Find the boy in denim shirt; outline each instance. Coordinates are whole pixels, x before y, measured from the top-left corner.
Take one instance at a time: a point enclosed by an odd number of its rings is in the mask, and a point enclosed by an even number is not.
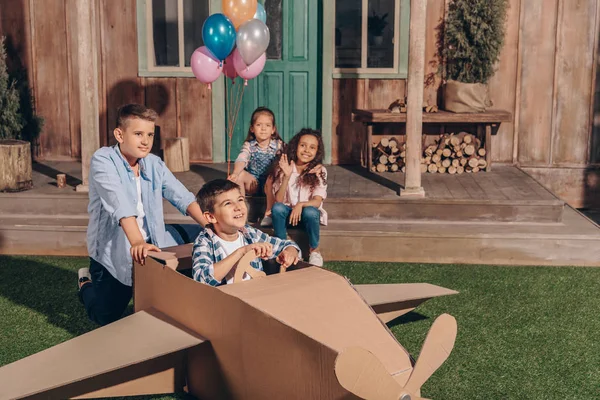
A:
[[[205,230],[200,233],[193,246],[193,279],[215,287],[221,284],[233,283],[236,263],[247,253],[253,251],[257,258],[251,262],[251,266],[258,270],[263,270],[262,259],[276,259],[284,269],[298,263],[300,249],[294,242],[273,237],[247,225],[247,205],[238,185],[228,180],[219,179],[206,183],[197,194],[197,200],[208,223]]]
[[[89,176],[89,223],[87,233],[87,243],[91,267],[79,269],[79,295],[91,320],[101,325],[111,323],[121,317],[132,296],[132,260],[143,264],[149,251],[160,251],[158,248],[191,242],[206,222],[193,194],[180,183],[157,156],[150,154],[154,138],[156,112],[138,104],[131,104],[120,107],[117,113],[117,126],[113,132],[118,144],[112,147],[104,147],[96,151],[91,160]],[[172,226],[165,226],[163,215],[163,197],[175,206],[182,214],[190,216],[201,225],[180,226],[178,230]]]

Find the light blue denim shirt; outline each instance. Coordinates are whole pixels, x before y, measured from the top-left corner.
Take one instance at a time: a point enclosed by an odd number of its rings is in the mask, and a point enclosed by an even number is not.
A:
[[[128,286],[132,286],[132,260],[130,252],[130,244],[119,222],[123,218],[137,215],[137,189],[134,172],[122,155],[117,144],[113,147],[103,147],[95,152],[91,161],[89,176],[89,222],[87,232],[87,245],[89,256],[104,266],[116,279]],[[139,160],[142,196],[142,201],[151,242],[159,248],[176,245],[171,236],[166,233],[163,214],[163,196],[185,216],[188,206],[195,201],[195,196],[181,183],[176,179],[159,157],[151,154]]]

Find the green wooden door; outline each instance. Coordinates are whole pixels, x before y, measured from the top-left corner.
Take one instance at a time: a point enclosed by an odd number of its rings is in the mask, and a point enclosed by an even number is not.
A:
[[[319,7],[319,0],[262,0],[268,15],[267,24],[270,30],[271,38],[270,45],[267,51],[267,61],[263,72],[256,78],[248,82],[244,92],[232,139],[231,159],[235,160],[247,134],[252,112],[259,106],[266,106],[275,112],[278,131],[286,142],[303,127],[320,128],[321,94],[318,54],[320,40]],[[227,94],[231,94],[231,81],[227,79]],[[244,85],[239,77],[234,85]]]

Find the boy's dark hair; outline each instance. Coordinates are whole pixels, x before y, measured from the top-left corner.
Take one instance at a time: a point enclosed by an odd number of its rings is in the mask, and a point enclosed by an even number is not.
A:
[[[155,122],[158,116],[158,114],[152,109],[140,104],[126,104],[118,108],[117,112],[116,127],[121,128],[125,127],[126,121],[133,118],[137,118],[151,122]]]
[[[203,212],[207,211],[214,214],[215,201],[217,196],[235,189],[240,190],[239,185],[231,181],[224,179],[215,179],[204,184],[197,194],[195,198]]]
[[[315,173],[309,173],[312,169],[320,164],[323,164],[324,156],[324,144],[321,133],[321,131],[308,128],[304,128],[294,136],[284,150],[282,154],[286,154],[289,162],[298,162],[297,150],[300,140],[303,136],[309,135],[315,137],[318,143],[318,148],[314,158],[303,171],[298,178],[298,183],[301,185],[307,186],[313,191],[319,183],[319,179],[325,184],[327,183],[325,174],[322,170],[318,175]],[[276,182],[279,179],[282,172],[279,166],[279,160],[281,157],[281,153],[272,164],[272,168],[270,174]]]
[[[275,116],[272,110],[266,107],[258,107],[252,114],[247,136],[245,140],[246,141],[256,140],[256,135],[252,132],[252,128],[255,123],[257,119],[261,114],[265,114],[271,116],[272,120],[274,131],[271,137],[272,140],[279,140],[283,141],[278,132],[276,126]]]

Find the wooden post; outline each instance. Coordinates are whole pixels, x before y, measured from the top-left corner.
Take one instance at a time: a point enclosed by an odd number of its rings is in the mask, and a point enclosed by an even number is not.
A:
[[[490,170],[491,172],[492,156],[491,146],[492,138],[492,125],[488,123],[485,127],[485,142],[484,144],[486,152],[485,159],[487,164],[485,170],[489,172]]]
[[[407,99],[406,148],[406,167],[404,188],[400,192],[400,196],[414,196],[423,197],[425,193],[421,185],[421,170],[420,165],[422,150],[421,146],[422,126],[422,110],[424,86],[425,52],[425,35],[427,0],[410,0],[409,52],[408,81]]]
[[[373,134],[372,136],[373,130],[373,125],[368,123],[367,128],[367,155],[367,171],[371,172],[372,164],[372,156],[373,150],[372,146]]]
[[[70,21],[75,26],[71,33],[78,37],[76,53],[78,69],[72,72],[78,74],[79,90],[81,149],[82,175],[82,184],[77,186],[76,191],[88,192],[90,161],[95,151],[100,147],[99,134],[98,74],[96,16],[96,0],[79,0],[72,3],[76,10],[76,21]]]

